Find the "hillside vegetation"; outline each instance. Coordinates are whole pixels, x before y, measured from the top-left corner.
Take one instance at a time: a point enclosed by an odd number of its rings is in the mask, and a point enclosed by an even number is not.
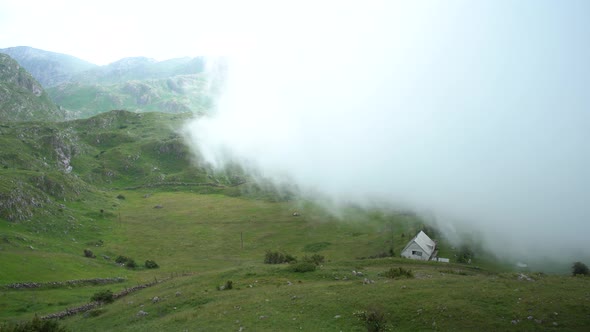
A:
[[[64,83],[69,82],[75,74],[98,67],[97,65],[88,62],[69,55],[52,52],[47,51],[25,46],[20,46],[0,49],[0,52],[10,56],[14,59],[30,73],[43,87],[47,88]]]
[[[40,122],[1,123],[0,136],[0,326],[54,314],[66,316],[57,323],[70,331],[310,331],[419,330],[584,331],[590,323],[590,278],[542,274],[525,270],[516,271],[475,248],[471,264],[460,264],[461,249],[455,247],[417,216],[391,209],[374,209],[346,206],[336,214],[311,201],[254,181],[235,167],[222,172],[197,165],[179,130],[193,114],[136,113],[125,111],[111,111],[90,118],[56,123]],[[425,229],[438,240],[439,249],[452,263],[421,262],[398,258],[405,244],[421,229]],[[295,259],[291,263],[265,264],[271,256]],[[91,303],[91,299],[106,297],[113,303]]]
[[[63,120],[65,117],[64,111],[58,108],[52,101],[41,85],[22,67],[13,59],[8,55],[0,53],[0,121],[4,122],[9,121],[18,121],[47,120],[54,121]]]
[[[210,92],[204,74],[206,60],[202,57],[189,57],[158,61],[143,57],[125,58],[104,66],[97,66],[72,56],[26,47],[0,48],[0,52],[11,56],[47,89],[47,94],[43,93],[42,100],[52,102],[60,106],[61,118],[52,118],[46,108],[42,109],[37,105],[29,105],[33,99],[28,97],[16,99],[12,97],[10,102],[11,108],[5,107],[5,114],[15,114],[15,104],[25,109],[38,109],[35,117],[18,117],[17,120],[53,120],[86,118],[115,109],[123,109],[136,112],[154,112],[175,113],[192,112],[198,115],[210,107]],[[43,89],[37,84],[39,92]]]

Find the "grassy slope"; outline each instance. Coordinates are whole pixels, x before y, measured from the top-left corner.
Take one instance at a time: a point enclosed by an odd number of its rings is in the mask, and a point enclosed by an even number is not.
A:
[[[0,171],[0,194],[13,192],[13,186],[20,181],[24,192],[50,200],[27,220],[16,222],[0,221],[0,284],[28,281],[50,281],[102,277],[126,277],[127,282],[120,284],[51,289],[21,290],[0,289],[0,321],[11,321],[58,311],[85,303],[94,292],[104,289],[119,290],[136,284],[189,272],[191,276],[181,276],[117,301],[86,317],[82,315],[66,319],[61,323],[74,330],[117,330],[237,330],[242,326],[248,330],[363,330],[363,325],[351,313],[377,305],[385,312],[391,327],[402,330],[583,330],[590,322],[590,286],[588,278],[573,278],[565,276],[534,276],[535,282],[519,280],[516,274],[503,271],[485,256],[473,263],[481,267],[416,262],[397,258],[357,259],[387,251],[392,245],[398,255],[408,239],[420,226],[420,221],[412,216],[350,208],[338,219],[310,202],[257,199],[261,193],[248,184],[232,187],[183,186],[177,182],[207,182],[227,184],[227,176],[191,166],[188,152],[174,130],[186,119],[186,115],[140,114],[116,111],[92,118],[59,124],[12,124],[1,127],[3,167]],[[262,265],[265,250],[281,250],[299,257],[317,252],[329,259],[319,271],[303,274],[290,272],[287,265]],[[129,270],[118,266],[111,260],[120,254],[132,257],[141,265],[145,259],[154,259],[161,267],[156,270]],[[71,148],[73,172],[67,175],[58,169],[55,146]],[[379,275],[392,266],[402,266],[414,270],[416,279],[389,280]],[[351,270],[360,270],[376,282],[367,286],[351,275]],[[228,280],[233,280],[235,289],[227,291],[214,290]],[[92,249],[98,258],[92,260],[81,256],[85,248]],[[41,175],[46,179],[42,192],[34,191]],[[442,251],[452,258],[453,250],[442,240]],[[135,316],[140,309],[149,312],[147,317]],[[150,302],[154,295],[163,299],[157,305]],[[291,215],[294,211],[302,213],[298,218]]]
[[[2,319],[29,317],[34,313],[45,314],[86,302],[92,293],[101,289],[121,290],[125,286],[187,272],[195,273],[190,276],[181,276],[117,301],[98,310],[95,317],[77,316],[61,322],[73,330],[125,330],[134,331],[157,330],[237,330],[241,326],[251,330],[363,330],[363,325],[351,313],[378,305],[385,313],[391,327],[403,330],[552,330],[556,321],[560,330],[583,330],[590,321],[590,281],[586,278],[534,275],[535,281],[519,280],[515,273],[501,273],[469,266],[417,262],[396,258],[358,260],[358,256],[367,256],[389,249],[392,223],[395,227],[393,238],[401,238],[401,232],[415,232],[419,221],[400,216],[357,212],[337,221],[312,204],[292,201],[274,203],[250,199],[179,192],[157,192],[127,191],[120,207],[121,219],[115,216],[103,221],[91,240],[104,240],[104,246],[92,248],[97,256],[125,254],[140,262],[146,259],[155,259],[162,267],[157,270],[127,270],[103,259],[87,259],[80,257],[84,244],[70,244],[71,256],[60,252],[47,254],[55,265],[69,265],[69,277],[123,276],[129,279],[128,283],[96,287],[82,287],[70,289],[3,291]],[[312,254],[308,249],[321,242],[331,243],[320,251],[328,260],[320,270],[305,274],[290,272],[287,265],[266,265],[261,263],[266,249],[281,250],[300,257]],[[385,278],[379,275],[393,265],[413,269],[416,278],[395,280]],[[40,279],[54,280],[66,277],[35,264]],[[361,270],[376,283],[364,286],[361,278],[352,276],[350,270]],[[217,291],[216,287],[228,280],[234,281],[234,290]],[[149,313],[145,318],[136,316],[140,309]],[[151,298],[159,296],[163,300],[153,305]],[[292,211],[300,211],[301,217],[292,217]],[[394,246],[398,252],[403,244],[401,240]],[[240,232],[245,240],[241,249]],[[516,319],[521,321],[515,325],[510,322]]]

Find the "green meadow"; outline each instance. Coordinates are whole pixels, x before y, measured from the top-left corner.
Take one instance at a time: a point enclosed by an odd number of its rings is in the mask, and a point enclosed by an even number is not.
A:
[[[111,290],[114,294],[145,283],[158,283],[87,311],[58,320],[60,326],[72,331],[359,331],[371,330],[412,331],[585,331],[590,325],[590,278],[518,270],[476,247],[471,264],[458,264],[459,249],[436,233],[441,256],[452,258],[450,263],[422,262],[399,258],[404,245],[421,229],[431,226],[409,212],[351,206],[331,210],[312,200],[305,200],[249,179],[238,167],[222,172],[195,165],[178,129],[191,115],[178,115],[113,111],[89,119],[58,123],[14,123],[0,126],[0,197],[3,208],[0,212],[0,331],[9,330],[8,325],[85,305],[98,292]],[[265,265],[266,254],[275,253],[296,257],[297,262]],[[65,281],[97,278],[123,278],[122,282],[69,284]],[[61,283],[34,288],[11,288],[12,283]],[[132,269],[115,262],[120,255],[133,259],[138,265]],[[155,261],[159,267],[151,270],[143,266],[146,260]],[[64,171],[64,154],[73,168],[70,173]],[[84,250],[90,250],[95,258],[85,257]]]

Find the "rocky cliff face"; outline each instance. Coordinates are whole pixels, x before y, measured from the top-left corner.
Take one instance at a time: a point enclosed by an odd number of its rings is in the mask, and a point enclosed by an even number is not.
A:
[[[51,100],[39,82],[35,80],[32,76],[13,59],[8,55],[0,53],[0,121],[26,121],[43,120],[58,121],[64,119],[64,112],[57,107]]]

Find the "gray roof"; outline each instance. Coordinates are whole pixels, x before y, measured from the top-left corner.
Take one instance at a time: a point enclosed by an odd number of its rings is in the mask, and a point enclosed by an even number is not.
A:
[[[422,249],[427,256],[431,256],[436,246],[435,242],[431,239],[422,231],[421,231],[410,241],[409,241],[405,248],[404,248],[402,252],[406,250],[411,243],[414,242]]]

